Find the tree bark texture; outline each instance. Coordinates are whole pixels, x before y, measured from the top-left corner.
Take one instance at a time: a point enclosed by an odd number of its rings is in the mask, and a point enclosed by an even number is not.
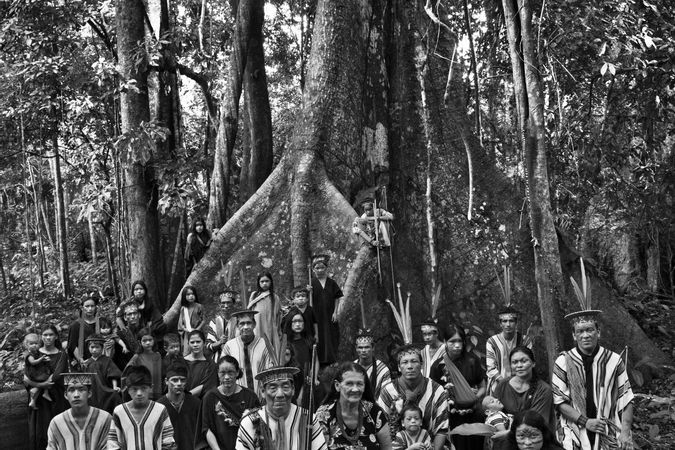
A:
[[[143,3],[135,0],[117,0],[116,17],[120,75],[122,84],[130,86],[122,89],[120,103],[121,131],[126,135],[135,137],[135,141],[122,150],[127,153],[124,165],[124,196],[127,212],[130,275],[132,280],[144,280],[148,287],[148,295],[157,301],[161,308],[164,304],[165,298],[159,282],[158,274],[161,270],[159,263],[159,224],[157,207],[158,199],[158,189],[152,164],[153,144],[141,126],[150,120],[147,79],[147,61],[139,60],[139,42],[143,42],[145,36],[144,27],[145,13]]]
[[[248,151],[248,157],[242,163],[240,178],[239,200],[245,202],[262,184],[272,171],[273,159],[272,124],[264,56],[263,33],[264,13],[263,2],[254,2],[251,6],[250,31],[247,57],[244,78],[245,106],[248,119],[249,146]]]
[[[207,224],[208,228],[221,228],[227,220],[227,213],[229,197],[232,156],[236,139],[239,120],[239,104],[247,60],[251,27],[252,11],[263,0],[239,0],[236,10],[236,23],[232,51],[229,62],[227,90],[221,102],[218,128],[216,140],[213,171],[211,176]]]
[[[48,155],[54,184],[55,214],[57,237],[59,253],[59,275],[62,286],[62,291],[65,299],[70,297],[70,280],[68,256],[68,238],[66,226],[66,215],[64,194],[60,164],[60,157],[57,137],[55,134],[52,140],[52,148]]]

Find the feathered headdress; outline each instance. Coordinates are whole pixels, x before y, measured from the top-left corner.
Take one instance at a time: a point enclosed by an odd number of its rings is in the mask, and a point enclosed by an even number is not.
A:
[[[581,276],[581,289],[577,282],[571,277],[570,277],[574,290],[575,295],[580,303],[581,310],[569,314],[564,317],[569,320],[574,324],[583,321],[594,321],[603,311],[592,309],[590,279],[586,274],[584,262],[583,258],[580,258]]]
[[[412,323],[410,313],[410,301],[411,293],[407,292],[407,298],[404,305],[403,298],[401,292],[401,284],[397,282],[399,310],[397,310],[393,303],[388,299],[385,301],[388,303],[392,310],[405,344],[412,344]]]
[[[504,307],[500,309],[498,314],[500,319],[509,316],[518,317],[519,311],[515,309],[512,305],[511,288],[511,272],[509,266],[503,265],[503,281],[497,274],[497,279],[499,283],[502,293],[504,301]]]

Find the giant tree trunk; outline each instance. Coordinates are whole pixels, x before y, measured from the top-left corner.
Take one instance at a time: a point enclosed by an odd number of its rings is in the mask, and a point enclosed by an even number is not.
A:
[[[251,8],[250,29],[248,52],[244,77],[245,105],[247,111],[249,140],[248,157],[243,160],[241,169],[240,178],[239,200],[243,203],[259,188],[272,171],[273,159],[271,114],[265,67],[263,36],[264,11],[262,2],[254,2]]]
[[[232,2],[235,15],[235,28],[232,51],[229,63],[227,90],[221,103],[219,123],[216,140],[213,171],[211,176],[207,222],[208,228],[221,228],[227,220],[227,213],[229,198],[232,156],[236,139],[239,117],[239,103],[241,95],[244,75],[247,59],[252,23],[252,11],[262,7],[262,0],[237,0]]]
[[[150,298],[156,299],[160,306],[164,303],[163,289],[160,289],[158,277],[159,266],[159,224],[157,208],[158,198],[158,189],[152,165],[155,144],[143,128],[150,120],[147,79],[147,62],[138,55],[145,55],[144,51],[139,52],[138,43],[144,40],[144,21],[145,13],[143,3],[135,0],[117,0],[116,18],[120,75],[122,88],[120,103],[121,129],[124,134],[122,151],[124,164],[124,196],[127,210],[128,238],[130,273],[132,280],[142,279],[147,283]]]

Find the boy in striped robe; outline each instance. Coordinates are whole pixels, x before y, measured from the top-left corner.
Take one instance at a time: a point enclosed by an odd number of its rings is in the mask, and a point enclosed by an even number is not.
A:
[[[241,378],[237,379],[238,384],[260,394],[260,390],[256,386],[255,378],[257,374],[275,365],[276,363],[276,356],[273,351],[271,345],[265,336],[259,337],[255,335],[256,322],[254,316],[259,312],[254,310],[244,310],[231,314],[237,321],[237,328],[240,335],[226,342],[222,349],[222,356],[230,355],[237,359],[244,374]]]
[[[391,383],[391,376],[390,371],[385,363],[374,358],[374,337],[370,329],[359,329],[357,335],[355,342],[355,348],[358,358],[354,361],[365,369],[370,382],[374,398],[379,399],[381,392],[386,385]]]
[[[259,373],[256,378],[261,384],[266,402],[264,406],[245,412],[241,422],[237,437],[236,450],[327,450],[327,445],[321,429],[316,419],[312,420],[311,431],[311,445],[307,445],[309,412],[291,403],[294,393],[293,376],[300,371],[294,367],[275,367]]]
[[[587,450],[632,449],[631,427],[633,420],[633,394],[624,363],[619,355],[599,345],[600,331],[597,320],[600,310],[584,310],[565,316],[573,322],[573,336],[577,346],[571,350],[562,353],[555,361],[552,378],[553,400],[560,414],[559,439],[565,449],[576,450]],[[596,447],[596,440],[600,441]]]
[[[510,306],[506,306],[498,314],[501,332],[490,337],[486,343],[486,362],[488,383],[487,388],[488,395],[492,395],[497,385],[500,381],[511,377],[511,367],[509,359],[510,352],[516,347],[523,345],[531,349],[532,343],[528,336],[523,336],[517,329],[519,316],[519,312]]]
[[[113,413],[113,420],[108,439],[108,450],[122,449],[127,450],[175,450],[174,432],[169,415],[164,405],[150,400],[152,389],[151,375],[149,369],[144,366],[129,366],[125,371],[126,378],[125,384],[132,400],[116,407]]]
[[[105,411],[89,406],[89,400],[92,394],[91,390],[93,378],[93,374],[85,373],[64,374],[65,396],[69,403],[71,408],[53,418],[49,425],[47,434],[48,438],[47,450],[105,450],[107,446],[107,441],[111,423],[111,416]]]
[[[445,348],[440,337],[438,325],[436,319],[429,317],[421,324],[421,329],[423,340],[426,343],[421,352],[422,374],[425,377],[429,378],[431,368],[436,361],[442,358],[445,353]]]
[[[404,407],[410,403],[417,405],[423,413],[422,425],[431,435],[434,450],[441,450],[446,442],[449,424],[448,415],[448,399],[446,391],[443,387],[432,380],[422,375],[420,350],[408,343],[398,351],[398,363],[401,376],[394,380],[383,389],[377,402],[389,417],[390,429],[393,437],[400,429],[400,415]]]

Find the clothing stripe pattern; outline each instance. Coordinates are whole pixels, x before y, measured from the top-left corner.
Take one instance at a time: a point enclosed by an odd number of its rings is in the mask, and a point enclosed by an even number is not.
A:
[[[619,355],[600,346],[597,353],[593,359],[592,367],[593,383],[593,394],[599,417],[606,419],[612,424],[608,429],[609,439],[600,439],[600,449],[605,450],[611,448],[611,442],[619,438],[621,424],[620,414],[634,399],[624,362]],[[574,390],[586,392],[585,384],[586,380],[582,357],[576,348],[561,354],[556,360],[553,371],[552,380],[553,401],[555,405],[568,403],[578,411],[585,414],[586,405],[574,404],[571,392]],[[591,446],[586,430],[578,426],[560,414],[560,425],[558,431],[558,437],[564,448],[574,450],[591,450]],[[582,386],[571,386],[569,374],[571,370],[576,370]],[[567,367],[570,360],[572,367]]]
[[[266,337],[260,337],[256,336],[248,346],[249,357],[251,362],[251,370],[253,379],[260,372],[274,366],[276,362],[275,357],[270,351],[271,345],[267,341]],[[245,374],[247,372],[243,366],[245,360],[244,349],[244,343],[239,336],[226,342],[222,349],[222,356],[231,355],[240,362]],[[245,387],[249,386],[245,376],[236,380],[240,386]],[[256,386],[257,381],[253,380],[251,385]],[[261,391],[259,388],[254,390],[260,395]]]
[[[425,345],[421,352],[422,371],[422,375],[427,378],[430,376],[431,368],[436,361],[443,358],[443,356],[445,353],[445,347],[446,346],[442,345],[432,353],[432,351],[429,346],[430,345]]]
[[[375,359],[373,363],[365,369],[369,380],[371,380],[373,371],[374,369],[376,371],[375,378],[375,386],[372,386],[373,390],[373,395],[375,399],[378,399],[382,390],[386,385],[391,383],[391,376],[390,371],[386,364],[379,360]],[[358,365],[358,359],[353,361]]]
[[[291,403],[289,413],[284,422],[284,434],[289,442],[279,443],[274,447],[271,442],[264,441],[260,442],[260,427],[268,427],[271,435],[276,435],[279,422],[268,414],[264,407],[247,412],[242,419],[237,437],[236,450],[295,450],[307,448],[304,444],[307,419],[307,411]],[[321,427],[314,416],[312,424],[311,450],[328,450]]]
[[[105,450],[111,425],[111,415],[104,411],[94,407],[90,407],[89,413],[82,428],[79,427],[70,409],[54,417],[49,425],[48,432],[48,450],[79,450],[83,449],[92,450]]]
[[[517,346],[524,345],[531,349],[532,345],[531,339],[528,337],[523,338],[521,333],[517,332],[513,340],[507,341],[501,333],[491,336],[486,343],[486,374],[488,379],[487,392],[492,395],[498,383],[497,377],[501,375],[501,379],[508,379],[511,375],[511,367],[509,359],[510,352]]]
[[[162,404],[150,401],[145,413],[140,422],[136,422],[127,404],[123,404],[116,407],[113,413],[112,425],[110,429],[109,437],[108,450],[122,449],[127,450],[164,450],[172,448],[174,444],[173,429],[168,412]]]

